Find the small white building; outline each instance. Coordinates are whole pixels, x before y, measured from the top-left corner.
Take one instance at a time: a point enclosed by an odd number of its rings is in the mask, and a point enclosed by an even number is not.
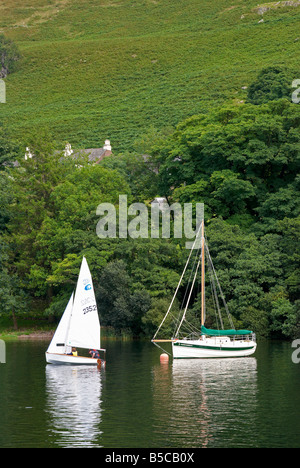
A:
[[[156,197],[151,203],[151,205],[158,205],[158,207],[160,210],[164,210],[165,209],[169,206],[168,203],[167,199],[164,197]]]
[[[26,147],[25,158],[25,160],[32,159],[33,155],[33,152],[32,154],[29,147]]]
[[[70,143],[67,143],[65,147],[64,154],[65,157],[71,156],[73,154],[73,150]]]
[[[101,148],[82,149],[77,155],[82,152],[88,155],[89,161],[92,163],[97,164],[102,161],[106,157],[112,155],[112,149],[110,140],[106,139],[103,147]],[[76,157],[76,154],[72,148],[70,143],[66,143],[65,148],[63,152],[64,157]],[[25,160],[32,159],[33,155],[29,147],[26,147]],[[59,151],[55,151],[55,153],[60,153]]]

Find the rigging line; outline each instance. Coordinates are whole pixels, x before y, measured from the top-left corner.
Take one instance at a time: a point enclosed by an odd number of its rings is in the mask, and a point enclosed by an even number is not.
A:
[[[215,278],[216,278],[217,283],[220,293],[225,309],[227,314],[230,325],[234,330],[234,326],[232,318],[227,305],[222,289],[219,282],[218,277],[215,270],[210,254],[207,243],[205,241],[205,244],[208,256],[211,263]]]
[[[171,353],[170,353],[159,345],[157,342],[154,342],[155,347],[156,346],[166,353],[171,357],[172,357]]]
[[[193,325],[189,322],[185,321],[182,326],[181,329],[181,331],[183,327],[185,327],[187,332],[189,332],[191,334],[201,334],[200,330],[198,329]]]
[[[186,313],[189,305],[193,290],[196,279],[201,262],[201,255],[200,257],[197,266],[193,281],[193,283],[191,287],[190,292],[188,299],[183,316],[180,323],[175,335],[175,339],[178,335],[179,331],[184,319],[185,319]]]
[[[178,330],[178,334],[177,338],[179,336],[179,332],[183,333],[190,332],[190,334],[197,334],[197,335],[201,334],[199,327],[197,329],[197,326],[191,322],[187,320],[186,316],[181,325],[180,330]],[[177,325],[179,321],[180,320],[177,320]]]
[[[214,309],[216,321],[216,327],[219,331],[221,324],[221,329],[224,329],[224,327],[222,327],[222,320],[221,313],[219,307],[219,303],[217,303],[216,296],[215,284],[213,279],[211,275],[212,275],[212,271],[210,271],[210,281],[212,293],[212,298]],[[219,321],[221,321],[221,322],[219,325]]]
[[[196,254],[195,257],[194,261],[190,274],[185,293],[182,303],[181,310],[185,309],[184,308],[184,305],[188,290],[189,290],[189,286],[191,282],[192,278],[194,275],[194,271],[197,264],[197,261],[200,249],[198,249]]]
[[[181,326],[181,328],[184,327],[190,331],[199,331],[193,323],[189,321],[185,318]]]
[[[216,319],[217,317],[217,312],[218,312],[221,328],[224,329],[224,326],[222,318],[220,306],[217,292],[215,283],[213,271],[213,267],[209,260],[208,266],[209,265],[210,280],[212,291],[212,296],[215,307]],[[218,319],[217,322],[218,324]]]
[[[184,297],[182,303],[181,309],[184,309],[184,304],[191,281],[194,274],[194,271],[197,264],[197,260],[200,253],[201,247],[202,246],[199,246],[195,255],[195,257],[192,268],[190,274],[187,284],[187,286]]]
[[[172,307],[176,297],[181,284],[186,271],[188,265],[190,261],[191,256],[195,246],[198,239],[199,234],[201,230],[201,225],[200,225],[194,242],[190,253],[184,269],[181,277],[174,295],[168,310],[163,319],[163,320],[157,330],[152,340],[154,340],[166,319]]]
[[[197,250],[191,271],[188,281],[184,296],[182,302],[180,310],[180,314],[178,316],[176,322],[175,320],[174,333],[175,335],[177,328],[178,330],[178,325],[180,322],[182,316],[181,313],[184,309],[185,308],[184,305],[188,294],[189,288],[192,278],[193,277],[195,268],[197,264],[197,260],[200,252],[201,246],[197,249]]]

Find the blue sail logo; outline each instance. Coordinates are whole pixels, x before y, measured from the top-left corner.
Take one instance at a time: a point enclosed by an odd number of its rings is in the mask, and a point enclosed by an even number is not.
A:
[[[88,279],[84,279],[86,280],[83,280],[83,284],[84,288],[86,291],[90,291],[92,288],[92,286],[90,282],[92,280]]]

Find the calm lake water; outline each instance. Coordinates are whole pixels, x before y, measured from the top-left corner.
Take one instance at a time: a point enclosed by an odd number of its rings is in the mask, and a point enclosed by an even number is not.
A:
[[[203,448],[231,447],[238,448],[273,447],[300,448],[300,364],[294,364],[291,359],[293,350],[290,343],[260,343],[254,357],[239,359],[209,360],[183,360],[160,364],[160,350],[148,342],[109,341],[102,343],[107,349],[107,366],[105,371],[86,367],[62,367],[46,365],[44,354],[48,342],[36,341],[6,343],[7,364],[0,364],[0,448],[13,447],[38,448],[77,447],[132,448]]]

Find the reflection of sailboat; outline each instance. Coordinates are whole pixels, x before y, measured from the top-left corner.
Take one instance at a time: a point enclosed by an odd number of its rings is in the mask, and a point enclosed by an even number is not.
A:
[[[174,360],[172,366],[172,375],[173,379],[171,399],[174,403],[172,410],[180,424],[178,424],[177,431],[183,437],[192,438],[190,442],[202,447],[217,446],[221,444],[234,446],[245,443],[245,437],[253,438],[253,431],[257,410],[257,361],[253,356],[245,360],[245,358],[193,360]]]
[[[204,220],[203,220],[196,237],[193,247],[189,256],[172,301],[168,310],[152,340],[156,344],[163,342],[172,342],[173,358],[186,358],[239,357],[248,356],[254,353],[256,349],[256,344],[255,335],[252,331],[246,330],[235,330],[211,259],[204,234]],[[157,339],[158,334],[162,328],[170,314],[174,302],[191,259],[193,249],[197,252],[192,271],[193,281],[188,295],[186,292],[186,303],[181,311],[181,315],[177,320],[173,338],[169,339]],[[219,316],[220,329],[213,330],[205,327],[206,306],[205,297],[205,252],[207,252],[208,265],[211,273],[210,278],[212,285],[212,296],[216,310]],[[193,324],[188,322],[187,318],[187,314],[190,302],[200,267],[201,265],[201,329],[197,330]],[[225,331],[221,314],[217,288],[220,290],[221,297],[224,303],[231,329]],[[200,232],[202,233],[201,240],[201,244],[196,250],[195,246],[199,243]]]
[[[95,447],[99,446],[101,415],[101,380],[104,376],[96,368],[92,367],[53,366],[51,365],[46,367],[46,381],[47,411],[50,416],[49,421],[50,425],[48,430],[54,445],[65,447]]]
[[[48,349],[46,353],[46,362],[53,364],[69,364],[98,365],[98,359],[96,358],[72,355],[72,347],[88,349],[96,351],[106,351],[101,349],[100,338],[100,325],[95,296],[91,274],[85,256],[82,262],[75,295],[73,293],[63,315]]]
[[[254,356],[247,359],[240,358],[196,360],[198,359],[183,360],[177,359],[167,366],[159,364],[154,365],[152,369],[153,381],[153,406],[154,434],[159,446],[189,448],[214,448],[220,446],[226,447],[245,446],[248,442],[255,447],[257,432],[253,430],[257,423],[258,388],[257,375],[257,361]]]

